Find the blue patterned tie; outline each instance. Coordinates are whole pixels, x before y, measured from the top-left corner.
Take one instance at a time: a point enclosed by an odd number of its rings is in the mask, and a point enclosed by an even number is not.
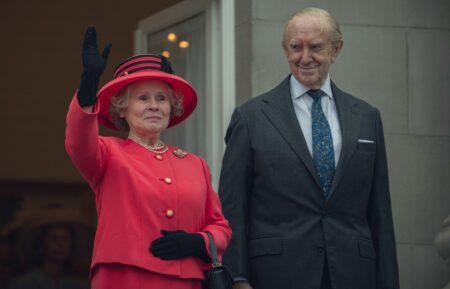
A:
[[[335,171],[335,164],[333,143],[332,136],[329,124],[321,106],[321,97],[326,94],[321,90],[310,90],[306,93],[311,96],[313,100],[311,111],[312,127],[313,160],[317,172],[319,176],[321,186],[324,192],[325,198],[328,198],[331,185]]]

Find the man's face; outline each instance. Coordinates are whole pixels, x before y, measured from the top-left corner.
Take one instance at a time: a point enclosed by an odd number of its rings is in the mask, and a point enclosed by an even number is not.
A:
[[[310,15],[305,15],[293,18],[289,24],[288,24],[284,46],[285,51],[291,72],[296,79],[302,84],[313,89],[319,89],[323,84],[328,74],[330,66],[336,59],[342,47],[343,43],[341,40],[332,42],[331,40],[330,25],[326,19],[322,17]]]

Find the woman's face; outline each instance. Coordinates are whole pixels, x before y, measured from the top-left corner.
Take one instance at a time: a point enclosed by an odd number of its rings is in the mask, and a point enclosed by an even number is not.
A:
[[[144,80],[132,84],[129,86],[128,105],[121,116],[125,118],[130,128],[130,134],[141,135],[154,134],[158,134],[168,127],[170,116],[171,107],[170,102],[170,97],[173,97],[172,89],[165,82],[158,80]]]

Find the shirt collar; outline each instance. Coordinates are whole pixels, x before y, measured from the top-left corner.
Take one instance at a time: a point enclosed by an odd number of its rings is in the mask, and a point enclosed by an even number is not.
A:
[[[291,74],[290,81],[290,87],[291,95],[292,99],[297,99],[306,94],[306,92],[311,89],[307,87],[302,84]],[[320,89],[331,99],[333,99],[333,96],[331,88],[331,83],[329,73],[324,83]]]

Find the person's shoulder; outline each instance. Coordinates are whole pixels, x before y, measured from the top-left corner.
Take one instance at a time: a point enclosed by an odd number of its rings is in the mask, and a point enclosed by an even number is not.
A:
[[[172,145],[167,145],[168,147],[168,152],[174,160],[174,165],[178,164],[178,163],[184,167],[188,167],[190,169],[200,169],[204,171],[209,171],[209,166],[205,159],[201,156],[191,152]]]
[[[237,107],[236,109],[242,113],[250,112],[258,109],[262,104],[262,102],[266,93],[259,95],[251,98],[246,101]]]
[[[125,142],[126,144],[126,139],[121,138],[113,136],[99,136],[99,140],[104,143],[108,145],[120,146],[124,146]]]
[[[204,161],[204,159],[202,157],[191,152],[182,148],[171,145],[166,144],[168,148],[168,152],[177,159],[182,160],[186,160],[191,161],[193,160],[198,161]]]
[[[104,140],[105,141],[118,143],[122,143],[126,141],[126,139],[117,137],[115,136],[99,136],[99,138]]]
[[[129,141],[126,139],[121,138],[113,136],[99,136],[98,140],[106,154],[114,154],[123,152],[128,151],[127,147],[129,146]]]
[[[289,80],[290,76],[288,76],[284,79],[277,85],[271,89],[248,100],[238,107],[238,110],[245,112],[251,112],[255,110],[259,110],[261,106],[264,106],[267,101],[273,98],[279,97],[280,94],[288,92],[290,93],[289,88]]]
[[[333,93],[335,94],[334,97],[337,98],[336,102],[343,101],[344,101],[357,108],[363,111],[374,112],[379,111],[376,107],[364,100],[340,89],[333,83],[332,85]]]

